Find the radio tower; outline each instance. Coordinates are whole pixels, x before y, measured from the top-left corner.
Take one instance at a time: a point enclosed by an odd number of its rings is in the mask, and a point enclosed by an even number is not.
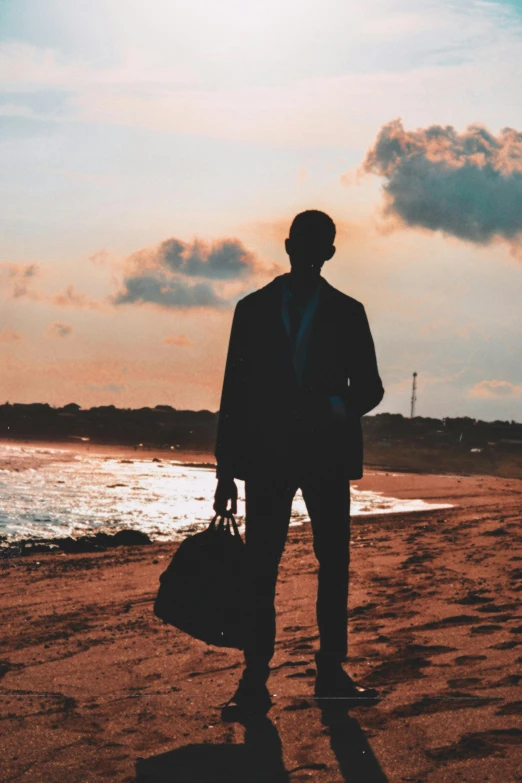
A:
[[[411,399],[411,409],[410,416],[412,419],[415,415],[415,408],[417,396],[417,372],[413,372],[412,392]]]

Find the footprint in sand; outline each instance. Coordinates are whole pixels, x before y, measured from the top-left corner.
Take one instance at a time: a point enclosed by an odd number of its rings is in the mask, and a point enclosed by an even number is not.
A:
[[[476,616],[466,615],[452,615],[439,620],[426,623],[418,627],[419,630],[434,630],[443,629],[449,627],[454,627],[475,624],[477,620]]]
[[[459,665],[467,665],[472,664],[478,661],[486,660],[488,656],[484,655],[462,655],[464,656],[459,656],[455,658],[455,662]]]
[[[309,676],[312,676],[305,673],[307,672],[295,672],[287,675],[286,676],[287,679],[295,679],[304,678],[308,679]]]
[[[495,599],[482,595],[477,592],[470,591],[465,597],[454,602],[461,605],[470,605],[490,603]]]
[[[373,686],[384,686],[388,685],[420,678],[424,676],[421,670],[431,664],[429,660],[420,656],[414,656],[410,657],[402,657],[398,659],[386,661],[377,667],[365,678],[368,683]]]
[[[455,651],[457,648],[445,645],[438,645],[436,644],[432,645],[413,643],[409,643],[405,645],[404,649],[407,653],[429,655],[427,656],[442,654]]]
[[[511,674],[505,676],[497,681],[493,682],[488,685],[489,688],[511,686],[518,686],[522,680],[522,675],[515,674]]]
[[[448,685],[451,689],[456,690],[456,689],[472,687],[482,682],[482,679],[474,677],[470,677],[466,678],[458,678],[452,679],[448,681]]]
[[[507,703],[501,707],[496,711],[496,714],[501,715],[522,714],[522,701],[515,701]]]
[[[348,611],[348,617],[354,617],[359,616],[367,612],[372,610],[377,607],[377,603],[373,602],[369,602],[369,603],[351,608]]]
[[[522,641],[507,641],[503,642],[493,645],[491,645],[489,649],[507,650],[512,649],[522,644]]]
[[[507,746],[522,745],[522,729],[513,728],[470,733],[462,735],[456,743],[426,751],[426,755],[435,760],[443,762],[487,757],[502,752]]]
[[[500,702],[502,698],[482,697],[471,696],[467,694],[456,694],[449,696],[445,696],[433,697],[425,696],[420,700],[411,704],[403,705],[392,710],[393,715],[399,717],[412,717],[450,711],[456,711],[464,709],[477,708]]]
[[[520,604],[518,603],[514,603],[498,604],[490,603],[490,604],[478,607],[477,607],[476,611],[483,613],[491,613],[495,614],[503,612],[515,610],[519,608]]]
[[[504,536],[509,535],[509,531],[504,527],[499,527],[494,529],[482,532],[482,536],[500,537]]]
[[[283,708],[284,711],[295,711],[304,710],[308,709],[312,707],[311,703],[305,700],[304,700],[297,703],[289,705]]]

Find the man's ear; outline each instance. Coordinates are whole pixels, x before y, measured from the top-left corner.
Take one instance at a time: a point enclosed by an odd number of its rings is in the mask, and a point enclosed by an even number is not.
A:
[[[325,259],[325,261],[330,260],[334,255],[336,251],[336,250],[335,246],[332,245]]]
[[[290,255],[290,247],[291,243],[289,238],[285,239],[285,249],[288,255]]]

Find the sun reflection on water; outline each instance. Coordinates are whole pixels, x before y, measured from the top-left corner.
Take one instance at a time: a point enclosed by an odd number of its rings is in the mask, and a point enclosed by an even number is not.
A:
[[[206,525],[213,514],[212,503],[216,483],[215,472],[212,468],[184,464],[170,459],[152,460],[141,455],[130,458],[110,457],[88,453],[77,453],[65,449],[28,446],[0,445],[0,536],[8,540],[91,534],[99,531],[110,532],[129,528],[142,530],[155,540],[171,540]],[[449,504],[429,504],[421,500],[402,500],[352,488],[352,515],[417,511],[445,507]],[[291,525],[299,525],[309,519],[300,490],[294,500]],[[244,511],[243,482],[239,482],[238,522],[242,520]]]

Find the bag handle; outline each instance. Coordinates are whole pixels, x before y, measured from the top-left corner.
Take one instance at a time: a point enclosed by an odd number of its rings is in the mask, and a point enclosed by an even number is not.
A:
[[[217,532],[221,532],[225,531],[230,532],[230,527],[232,527],[233,533],[234,535],[239,536],[240,535],[237,524],[233,515],[230,511],[222,515],[215,514],[209,526],[208,530],[212,530]],[[219,516],[219,521],[216,527],[216,521]]]

